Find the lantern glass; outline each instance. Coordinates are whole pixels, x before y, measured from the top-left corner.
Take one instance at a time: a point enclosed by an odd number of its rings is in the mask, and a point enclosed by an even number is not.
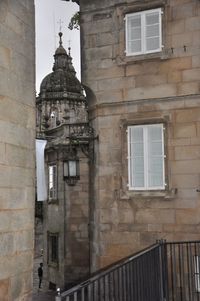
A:
[[[69,177],[76,177],[77,175],[77,161],[75,160],[70,160],[69,159],[68,164]]]
[[[79,168],[79,160],[77,159],[68,159],[70,160],[63,161],[63,173],[64,179],[71,179],[69,178],[74,179],[79,179],[80,175]]]
[[[63,164],[63,172],[64,178],[70,177],[69,176],[68,165],[68,161],[64,161]]]

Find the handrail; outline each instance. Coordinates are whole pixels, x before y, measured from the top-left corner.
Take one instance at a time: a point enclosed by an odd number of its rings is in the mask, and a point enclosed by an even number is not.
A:
[[[143,250],[129,256],[124,259],[121,260],[116,263],[112,264],[105,268],[97,272],[97,274],[93,276],[79,284],[66,291],[62,293],[61,292],[61,297],[66,297],[66,296],[71,294],[81,288],[85,287],[91,283],[104,276],[112,272],[118,268],[143,255],[160,246],[160,244],[156,243],[144,249]]]
[[[200,300],[200,240],[167,242],[164,240],[158,240],[156,243],[142,250],[108,266],[95,273],[88,279],[66,291],[59,293],[55,300],[58,301],[108,301],[112,300],[119,301],[137,300],[138,301],[159,301],[163,300],[168,301],[195,301]]]

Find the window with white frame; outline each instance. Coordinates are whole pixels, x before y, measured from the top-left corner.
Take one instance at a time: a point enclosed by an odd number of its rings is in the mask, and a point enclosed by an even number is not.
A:
[[[159,9],[148,10],[140,12],[135,13],[127,14],[125,18],[126,24],[126,55],[138,55],[152,53],[156,52],[160,52],[162,48],[162,17],[161,19],[162,12],[161,8],[157,8]]]
[[[164,128],[163,124],[150,124],[146,125],[138,125],[128,126],[127,135],[128,133],[128,186],[130,190],[161,190],[165,189],[164,153],[164,133],[163,135]]]
[[[57,166],[55,165],[49,165],[48,170],[48,176],[49,192],[49,199],[56,199],[57,197]]]

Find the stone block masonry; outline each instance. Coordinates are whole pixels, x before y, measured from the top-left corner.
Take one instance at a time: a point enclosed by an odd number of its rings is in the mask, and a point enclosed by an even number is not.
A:
[[[93,192],[92,201],[94,205],[91,215],[94,222],[91,247],[91,269],[94,271],[153,243],[158,239],[163,238],[169,240],[184,240],[199,239],[199,213],[200,207],[199,203],[200,195],[197,191],[200,186],[200,170],[199,166],[200,154],[200,87],[199,83],[200,73],[200,1],[192,0],[170,0],[166,1],[158,0],[134,1],[110,0],[80,1],[82,15],[82,56],[83,60],[82,69],[82,81],[90,92],[89,109],[95,130],[99,138],[95,146],[95,166],[92,185]],[[128,125],[165,123],[165,145],[166,157],[165,161],[166,187],[165,191],[139,191],[129,190],[128,185],[127,136],[126,131]],[[126,33],[125,18],[127,13],[133,13],[158,8],[162,8],[162,38],[163,49],[159,53],[126,56]]]
[[[0,301],[27,301],[32,299],[32,280],[34,228],[35,174],[35,55],[34,10],[34,0],[25,0],[13,1],[1,0],[0,5],[0,116]]]

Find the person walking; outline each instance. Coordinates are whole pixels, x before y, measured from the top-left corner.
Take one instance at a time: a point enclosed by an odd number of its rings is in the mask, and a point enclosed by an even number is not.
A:
[[[40,265],[38,269],[39,284],[39,288],[41,288],[41,285],[43,277],[43,263],[40,263]]]

